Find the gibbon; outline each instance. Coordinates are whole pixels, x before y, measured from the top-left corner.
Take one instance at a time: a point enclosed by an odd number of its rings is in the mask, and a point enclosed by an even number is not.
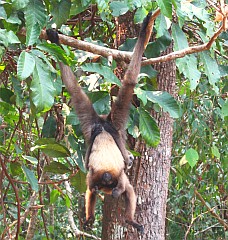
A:
[[[126,222],[136,228],[138,231],[143,232],[143,226],[138,223],[134,220],[134,216],[136,207],[136,198],[134,190],[125,172],[125,168],[130,164],[130,157],[125,145],[125,127],[128,119],[130,106],[135,86],[137,82],[137,78],[140,71],[142,57],[148,35],[147,27],[149,23],[151,14],[144,19],[141,29],[133,54],[132,58],[127,69],[116,99],[112,105],[110,113],[105,116],[99,116],[95,111],[91,102],[85,93],[81,88],[78,83],[75,76],[70,67],[59,61],[62,79],[67,89],[71,96],[73,105],[80,122],[83,134],[88,146],[85,159],[88,172],[87,176],[86,207],[86,219],[84,226],[91,225],[95,219],[95,215],[96,193],[100,190],[117,198],[124,193],[126,201]],[[59,40],[58,33],[52,29],[48,29],[47,34],[50,41],[59,45]]]

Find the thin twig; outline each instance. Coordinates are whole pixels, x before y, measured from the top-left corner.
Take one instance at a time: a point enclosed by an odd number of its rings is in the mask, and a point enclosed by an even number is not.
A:
[[[213,216],[217,219],[222,226],[224,226],[225,230],[228,230],[228,225],[224,220],[220,218],[220,216],[215,213],[213,209],[209,207],[209,206],[198,191],[197,190],[195,187],[194,192],[195,194],[201,202],[208,210],[211,214]]]
[[[5,162],[2,156],[0,154],[0,163],[2,168],[4,172],[4,173],[8,179],[14,191],[17,204],[17,229],[15,239],[17,240],[19,236],[20,228],[20,217],[21,205],[17,187],[16,186],[14,183],[13,179],[11,177],[8,173],[8,172],[4,163]],[[7,226],[6,228],[8,228]]]

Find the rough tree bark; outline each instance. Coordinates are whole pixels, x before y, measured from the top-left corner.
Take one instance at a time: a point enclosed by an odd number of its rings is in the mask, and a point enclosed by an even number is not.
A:
[[[157,240],[161,240],[165,239],[165,228],[166,206],[169,175],[171,160],[173,121],[171,117],[166,113],[156,113],[152,111],[151,113],[156,120],[160,129],[161,139],[160,144],[155,148],[149,148],[142,142],[137,142],[135,146],[135,150],[141,153],[141,157],[135,161],[134,167],[130,174],[131,183],[134,185],[137,196],[136,220],[144,225],[144,235],[139,235],[135,229],[125,224],[124,211],[124,203],[122,198],[117,201],[106,195],[103,211],[103,222],[102,239],[105,240],[134,239]],[[158,73],[157,80],[158,86],[157,90],[166,91],[174,95],[175,91],[176,69],[174,61],[158,64],[154,66]],[[137,35],[135,29],[127,27],[127,31],[121,31],[126,36],[126,34],[131,37]],[[126,15],[122,21],[127,26],[132,26],[132,15]],[[164,54],[172,52],[172,46],[170,46]]]
[[[152,111],[152,115],[156,120],[160,129],[161,140],[159,145],[155,148],[147,148],[144,143],[140,143],[137,150],[141,153],[140,165],[138,177],[137,174],[133,174],[136,192],[138,197],[138,204],[141,210],[137,212],[138,217],[138,221],[142,222],[145,228],[145,232],[142,239],[159,240],[165,239],[165,229],[166,205],[168,190],[168,185],[171,160],[172,140],[173,124],[173,120],[168,114],[163,112],[159,114]],[[158,86],[158,90],[166,91],[173,95],[175,94],[176,66],[174,61],[158,64],[154,67],[158,72],[157,80]],[[129,235],[129,239],[137,239],[135,233]],[[172,52],[172,45],[166,50],[165,54]]]

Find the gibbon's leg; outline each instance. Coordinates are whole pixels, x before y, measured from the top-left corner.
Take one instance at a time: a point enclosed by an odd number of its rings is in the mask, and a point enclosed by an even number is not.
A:
[[[131,225],[135,228],[140,232],[143,234],[144,229],[143,226],[138,223],[134,220],[134,216],[136,207],[136,196],[132,185],[130,183],[126,185],[125,197],[126,203],[126,222]]]
[[[122,171],[118,179],[118,183],[116,187],[115,188],[114,187],[112,191],[112,195],[114,198],[118,198],[124,191],[125,193],[125,188],[126,184],[130,184],[128,179],[124,171]]]
[[[93,223],[95,219],[95,212],[96,196],[96,191],[91,190],[90,191],[89,186],[86,191],[86,197],[85,195],[86,205],[85,203],[86,211],[86,221],[84,223],[84,228],[88,227],[86,226],[91,226]]]
[[[130,62],[128,66],[128,68],[124,76],[123,82],[121,87],[118,93],[116,101],[113,103],[110,114],[109,114],[107,119],[109,119],[113,124],[117,131],[122,130],[124,129],[128,120],[130,106],[134,90],[134,88],[137,83],[137,78],[139,73],[140,73],[142,54],[143,56],[144,49],[151,32],[147,30],[147,26],[150,25],[150,20],[151,14],[150,12],[144,20],[142,24],[139,36]]]

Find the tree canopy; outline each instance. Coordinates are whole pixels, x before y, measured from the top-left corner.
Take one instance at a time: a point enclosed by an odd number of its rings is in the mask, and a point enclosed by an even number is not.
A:
[[[154,16],[153,41],[148,43],[142,63],[141,71],[135,93],[140,104],[132,104],[127,132],[135,138],[141,138],[149,146],[157,147],[160,140],[159,129],[156,122],[150,114],[151,109],[157,112],[164,111],[176,120],[174,125],[172,171],[170,178],[167,220],[167,239],[224,239],[228,229],[228,188],[227,127],[228,105],[227,95],[228,57],[228,3],[224,1],[199,0],[113,1],[101,0],[97,1],[73,0],[0,0],[0,162],[1,166],[0,179],[1,204],[0,209],[0,230],[2,237],[13,236],[29,239],[58,239],[68,239],[82,235],[95,239],[101,235],[101,206],[99,206],[97,218],[92,232],[84,233],[82,228],[83,216],[83,194],[85,190],[85,169],[83,159],[85,152],[84,142],[77,117],[69,102],[70,96],[63,87],[58,66],[56,60],[63,62],[72,67],[81,85],[92,101],[95,109],[100,114],[106,114],[109,110],[110,97],[113,87],[121,85],[121,73],[116,69],[120,64],[123,70],[129,62],[136,39],[130,37],[120,46],[117,31],[119,17],[130,11],[134,13],[134,24],[139,24],[151,10]],[[156,78],[157,72],[153,69],[153,64],[172,60],[176,59],[177,73],[177,93],[173,97],[170,93],[157,90]],[[54,26],[59,30],[62,49],[48,42],[45,30]],[[174,43],[174,52],[160,56],[172,42]],[[138,156],[137,152],[132,151],[133,155]]]

